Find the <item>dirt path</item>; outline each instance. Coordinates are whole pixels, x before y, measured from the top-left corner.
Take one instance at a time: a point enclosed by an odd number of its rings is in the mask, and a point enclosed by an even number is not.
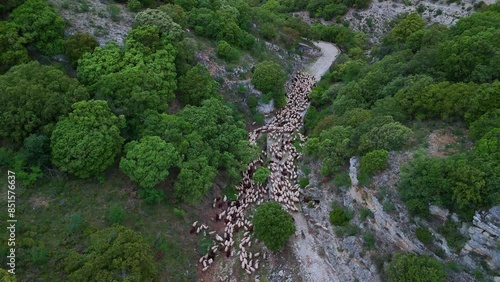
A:
[[[333,266],[323,257],[318,253],[318,248],[323,248],[316,241],[315,235],[310,234],[308,222],[303,213],[299,212],[293,214],[298,235],[293,242],[296,256],[300,262],[303,281],[312,281],[316,282],[329,281],[341,281]],[[306,72],[313,76],[318,82],[326,72],[340,53],[340,51],[334,44],[321,41],[319,42],[313,42],[315,46],[321,49],[322,54],[312,65]],[[313,228],[321,228],[318,225]],[[324,227],[329,232],[328,228]]]
[[[313,43],[316,47],[320,48],[322,54],[306,72],[310,74],[315,77],[316,81],[319,81],[323,75],[324,75],[340,53],[340,51],[337,46],[331,43],[322,41],[314,42]]]

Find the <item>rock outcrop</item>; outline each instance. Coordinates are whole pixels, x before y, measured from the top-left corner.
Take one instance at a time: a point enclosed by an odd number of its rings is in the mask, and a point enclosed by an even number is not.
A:
[[[483,257],[490,268],[495,271],[500,270],[500,224],[500,206],[496,206],[485,212],[477,213],[477,211],[473,219],[472,225],[468,230],[470,239],[461,251],[461,255],[468,257],[470,253],[474,253]]]

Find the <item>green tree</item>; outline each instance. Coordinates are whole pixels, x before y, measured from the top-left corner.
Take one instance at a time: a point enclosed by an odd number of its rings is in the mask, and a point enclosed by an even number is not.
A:
[[[95,48],[99,46],[98,42],[94,37],[87,33],[77,33],[72,35],[64,41],[64,50],[66,55],[69,59],[74,68],[77,64],[78,60],[82,57],[84,53],[88,52],[92,52]]]
[[[212,77],[210,73],[207,68],[201,65],[197,65],[189,70],[185,75],[179,78],[179,87],[178,92],[180,93],[179,98],[184,104],[197,105],[195,106],[201,105],[202,101],[210,98],[218,96],[218,89],[219,85]]]
[[[24,156],[28,165],[41,166],[48,165],[50,161],[50,139],[45,135],[36,134],[32,134],[24,140],[23,145],[21,152]]]
[[[160,137],[154,136],[144,136],[139,142],[133,141],[125,145],[125,150],[126,156],[122,157],[120,164],[120,169],[134,181],[139,183],[140,187],[145,188],[152,188],[160,182],[165,180],[169,173],[168,171],[171,167],[179,165],[180,161],[180,156],[173,145],[164,141]]]
[[[112,110],[117,114],[122,114],[128,117],[133,117],[149,109],[160,111],[166,111],[168,103],[174,97],[173,92],[176,87],[175,78],[175,67],[173,63],[174,57],[164,50],[160,50],[152,56],[150,63],[146,65],[142,64],[134,67],[127,67],[117,73],[113,73],[102,77],[99,81],[90,87],[91,92],[95,93],[95,98],[100,99],[107,100]]]
[[[266,181],[270,174],[270,170],[265,167],[266,166],[262,166],[258,168],[253,175],[253,179],[256,183],[260,183],[262,184]]]
[[[410,253],[398,253],[392,260],[385,269],[387,276],[388,282],[398,282],[402,281],[415,282],[442,282],[446,281],[446,273],[441,263],[434,259],[426,256],[421,256]]]
[[[452,190],[453,182],[447,176],[452,169],[452,163],[449,159],[443,158],[428,158],[421,154],[417,154],[411,162],[402,167],[401,174],[401,180],[398,188],[400,196],[405,202],[411,215],[417,215],[425,217],[429,215],[429,203],[450,208],[452,207]]]
[[[65,26],[64,21],[61,17],[59,17],[55,9],[49,5],[47,1],[41,0],[27,0],[10,14],[10,19],[19,29],[27,44],[34,44],[38,49],[41,52],[48,55],[53,55],[62,52],[63,48],[63,39]]]
[[[471,219],[477,209],[484,207],[484,204],[489,195],[486,185],[485,177],[485,173],[475,167],[468,165],[468,160],[463,159],[455,162],[453,172],[449,175],[454,184],[452,190],[452,198],[462,216]]]
[[[170,40],[173,42],[180,41],[184,37],[184,33],[180,25],[174,22],[172,18],[165,12],[158,9],[147,9],[138,13],[135,18],[135,26],[145,26],[152,25],[157,26],[162,33]]]
[[[217,42],[217,48],[216,53],[217,51],[217,56],[224,59],[229,62],[233,62],[238,60],[239,59],[239,55],[238,51],[225,41],[222,40]]]
[[[25,63],[29,62],[30,58],[29,58],[27,50],[23,45],[27,42],[24,38],[19,35],[16,25],[10,22],[4,21],[0,21],[0,74],[2,74],[8,70],[11,67],[18,64]]]
[[[366,151],[378,149],[391,150],[397,150],[407,143],[408,138],[413,134],[412,130],[406,127],[398,122],[393,122],[391,123],[385,124],[379,127],[372,128],[371,130],[361,137],[360,141],[359,150],[362,151]]]
[[[386,169],[387,167],[388,151],[384,150],[376,150],[369,152],[364,156],[362,157],[360,167],[361,171],[370,175],[378,171]]]
[[[321,170],[323,175],[328,175],[339,171],[341,166],[342,166],[350,155],[351,151],[349,148],[349,142],[352,130],[351,127],[335,126],[322,132],[318,138],[310,138],[306,144],[306,151],[320,157],[323,162]]]
[[[286,78],[286,76],[281,66],[277,63],[269,61],[265,61],[258,64],[255,68],[253,72],[252,83],[254,84],[255,88],[274,99],[278,106],[284,106],[285,103],[283,103],[285,91],[284,87]]]
[[[122,59],[123,53],[119,45],[115,42],[109,42],[103,47],[96,47],[92,53],[84,53],[82,57],[78,62],[77,74],[81,82],[87,85],[91,85],[98,81],[102,76],[117,72],[123,67],[124,63]]]
[[[180,172],[174,185],[175,196],[184,202],[190,204],[197,204],[208,191],[217,173],[217,169],[209,165],[206,157],[200,157],[196,159],[192,159],[182,163],[180,166]]]
[[[65,268],[68,280],[77,282],[80,281],[132,281],[136,282],[149,281],[153,281],[156,274],[156,267],[151,253],[151,247],[139,234],[128,228],[117,225],[101,230],[91,235],[89,245],[81,255],[72,249],[65,260]]]
[[[481,139],[485,134],[491,130],[496,128],[500,128],[500,109],[496,109],[491,111],[490,111],[481,116],[475,121],[470,125],[470,130],[469,135],[472,139],[477,140]]]
[[[408,37],[413,33],[424,28],[426,22],[416,13],[412,13],[407,16],[402,20],[391,30],[390,35],[396,42],[405,42]]]
[[[270,202],[258,206],[253,219],[255,237],[264,242],[269,249],[275,252],[280,251],[285,246],[291,235],[295,233],[295,227],[292,216],[282,208],[280,204],[276,202]]]
[[[2,91],[0,98],[0,136],[21,145],[24,138],[33,133],[40,132],[46,135],[50,135],[52,128],[59,117],[67,114],[72,104],[81,100],[88,99],[89,96],[86,89],[78,83],[76,79],[70,78],[61,71],[53,67],[40,65],[37,61],[28,63],[13,67],[6,73],[0,76],[0,87]]]
[[[181,6],[175,4],[171,4],[169,3],[158,7],[157,9],[165,13],[172,18],[173,21],[178,24],[183,28],[185,28],[187,24],[187,16],[184,10]]]
[[[105,101],[97,100],[77,102],[73,106],[73,112],[69,114],[69,117],[63,119],[58,122],[51,136],[52,162],[62,170],[73,174],[81,178],[87,178],[99,175],[114,162],[115,156],[120,152],[124,140],[120,135],[120,129],[125,126],[125,120],[123,116],[118,117],[113,114]]]

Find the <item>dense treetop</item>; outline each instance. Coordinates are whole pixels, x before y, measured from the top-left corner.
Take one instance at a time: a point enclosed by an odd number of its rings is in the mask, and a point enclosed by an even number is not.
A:
[[[0,76],[0,87],[2,90],[2,95],[0,95],[0,123],[3,125],[0,128],[0,136],[19,145],[29,134],[39,132],[49,135],[58,118],[69,113],[72,104],[78,101],[90,98],[87,91],[76,79],[70,78],[61,71],[53,67],[40,65],[37,61],[26,64],[22,64],[14,67],[5,74]]]
[[[269,202],[258,206],[258,207],[253,219],[253,223],[255,228],[254,233],[257,238],[265,243],[268,248],[275,252],[282,250],[291,235],[295,233],[295,226],[291,215],[281,207],[280,203],[274,202]]]
[[[60,170],[69,172],[81,178],[86,178],[99,175],[114,162],[114,158],[121,150],[122,145],[124,141],[120,134],[120,129],[125,126],[125,120],[123,116],[116,116],[110,110],[106,102],[101,100],[80,101],[73,105],[73,112],[68,117],[61,120],[57,124],[51,136],[52,161]]]

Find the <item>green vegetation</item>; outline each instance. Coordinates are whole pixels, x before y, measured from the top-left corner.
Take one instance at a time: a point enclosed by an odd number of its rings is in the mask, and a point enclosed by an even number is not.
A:
[[[261,184],[265,183],[265,182],[271,173],[269,169],[264,166],[260,166],[255,172],[253,175],[253,180],[257,183],[261,183]]]
[[[96,39],[87,33],[84,34],[78,33],[72,35],[64,41],[64,51],[66,55],[69,59],[72,65],[72,66],[76,67],[78,60],[82,57],[84,53],[91,52],[99,45]]]
[[[212,77],[209,72],[208,69],[200,65],[198,65],[187,71],[187,73],[179,78],[179,85],[178,90],[179,94],[179,98],[185,105],[189,104],[199,106],[204,100],[215,97],[218,97],[218,89],[219,85]]]
[[[69,113],[72,104],[78,101],[88,99],[89,96],[86,89],[78,83],[78,81],[67,76],[61,71],[53,67],[43,66],[36,62],[14,66],[10,71],[0,77],[0,86],[3,90],[0,99],[0,122],[2,126],[0,129],[0,136],[5,140],[10,141],[19,146],[23,143],[23,140],[33,133],[39,133],[49,137],[59,117],[63,116]]]
[[[109,281],[121,279],[125,279],[131,281],[153,281],[156,271],[153,259],[150,250],[151,248],[143,238],[132,230],[122,226],[116,225],[109,228],[101,230],[90,236],[90,244],[84,251],[84,255],[80,254],[75,251],[70,252],[69,256],[64,259],[66,273],[71,281]]]
[[[43,0],[5,0],[0,6],[0,125],[0,169],[15,171],[20,200],[16,207],[21,223],[18,227],[18,280],[119,281],[197,281],[194,261],[198,250],[206,251],[213,243],[210,239],[186,236],[186,223],[199,215],[215,179],[229,199],[235,199],[235,187],[247,163],[255,158],[258,149],[250,145],[246,128],[251,118],[260,123],[265,118],[256,112],[257,98],[243,86],[231,94],[218,84],[234,77],[221,77],[220,64],[229,72],[255,65],[251,73],[237,73],[240,79],[251,79],[255,87],[263,92],[262,103],[273,98],[277,107],[285,105],[284,84],[292,65],[269,50],[268,42],[285,49],[289,55],[301,54],[297,45],[310,39],[335,42],[343,53],[311,94],[312,106],[306,115],[306,134],[310,135],[304,151],[322,162],[322,175],[335,176],[334,185],[349,187],[350,178],[344,171],[351,156],[362,156],[359,179],[362,186],[370,180],[370,175],[386,168],[388,151],[405,150],[423,140],[422,127],[438,119],[446,123],[464,124],[473,143],[473,148],[439,158],[417,153],[408,165],[403,167],[398,191],[413,215],[428,216],[429,203],[444,207],[468,221],[474,212],[499,204],[500,146],[499,81],[498,4],[480,8],[478,12],[449,28],[438,25],[427,26],[418,14],[411,14],[391,22],[392,30],[380,45],[367,52],[367,35],[352,31],[340,18],[350,8],[366,8],[370,0],[256,1],[203,1],[177,0],[166,4],[149,0],[120,0],[97,12],[88,0],[71,3],[64,1],[59,5],[66,13],[97,13],[101,20],[123,22],[122,4],[137,13],[132,28],[120,44],[112,41],[100,46],[108,30],[89,21],[99,39],[87,34],[69,34],[80,28],[58,16],[56,9]],[[273,250],[281,250],[295,230],[291,216],[275,202],[258,207],[254,218],[255,234]],[[351,221],[352,213],[334,206],[331,215],[337,236],[361,235],[366,248],[371,249],[376,241],[373,234],[363,232]],[[394,277],[401,282],[406,271],[420,275],[413,267],[427,271],[438,282],[440,273],[432,262],[415,260]],[[445,236],[450,246],[458,251],[464,242],[455,223],[448,221],[437,231]],[[312,16],[337,21],[331,25],[308,24],[289,12],[305,10]],[[262,166],[253,176],[255,181],[263,183],[270,173]],[[428,241],[428,233],[419,229],[416,235],[422,241]],[[386,197],[383,210],[395,210],[394,204]],[[0,263],[5,266],[7,249],[0,248]],[[373,216],[369,210],[361,210],[360,220]],[[246,113],[245,100],[254,117],[241,117]],[[310,178],[299,179],[302,187],[306,187]],[[444,251],[437,249],[436,254],[444,257]],[[216,66],[208,63],[216,57]],[[309,167],[302,169],[309,176]]]
[[[475,142],[472,150],[440,158],[429,157],[424,153],[417,153],[411,162],[402,168],[398,190],[411,214],[426,217],[430,216],[428,211],[429,203],[444,207],[459,214],[463,220],[470,220],[475,211],[487,209],[500,203],[498,187],[500,167],[487,152],[493,153],[498,142],[497,129],[499,125],[498,100],[499,74],[498,66],[491,63],[498,59],[495,54],[499,51],[495,31],[500,27],[498,21],[489,19],[498,18],[498,4],[489,6],[467,18],[460,19],[455,26],[448,29],[437,25],[425,26],[425,21],[415,13],[396,20],[390,33],[385,37],[381,46],[373,49],[374,62],[370,64],[352,52],[339,58],[331,73],[326,75],[311,94],[312,106],[306,115],[305,127],[310,136],[306,144],[306,152],[322,161],[322,171],[325,176],[340,172],[352,155],[364,155],[361,162],[361,174],[369,175],[386,167],[386,154],[381,151],[402,150],[415,143],[411,128],[415,124],[440,119],[446,122],[461,122],[467,124],[470,130],[469,134]]]
[[[423,227],[418,227],[420,228],[417,228],[415,233],[418,240],[425,244],[431,244],[434,238],[431,232],[427,228]]]
[[[378,171],[383,170],[387,168],[387,164],[388,152],[385,150],[375,150],[368,153],[364,156],[362,157],[360,167],[361,171],[368,174],[372,174]]]
[[[280,251],[285,246],[291,235],[295,233],[295,226],[291,215],[283,209],[279,203],[275,202],[270,202],[261,205],[258,207],[253,219],[254,228],[254,233],[257,239],[262,240],[269,249],[275,252]]]
[[[152,188],[160,182],[165,180],[169,173],[168,171],[171,167],[179,165],[180,161],[180,157],[173,144],[167,143],[157,136],[144,136],[139,142],[135,141],[126,144],[125,149],[126,156],[122,157],[120,164],[120,169],[134,181],[139,183],[140,187],[145,188]]]
[[[353,217],[353,213],[350,211],[344,208],[338,206],[334,204],[333,206],[332,204],[332,209],[330,212],[330,221],[333,225],[338,226],[346,226]]]
[[[269,61],[265,61],[257,65],[253,71],[252,82],[255,86],[255,88],[261,91],[270,98],[274,99],[276,107],[283,107],[286,102],[284,85],[285,87],[286,76],[283,71],[281,66],[277,63]]]
[[[115,157],[120,151],[124,140],[120,134],[120,129],[124,127],[126,121],[122,115],[118,117],[113,114],[105,101],[95,100],[77,102],[73,106],[73,112],[66,118],[64,118],[57,123],[51,137],[52,161],[60,170],[68,172],[82,178],[87,178],[101,175],[107,167],[113,164]]]
[[[447,243],[450,248],[458,252],[465,244],[467,242],[467,238],[466,238],[461,234],[459,230],[458,229],[462,226],[458,223],[454,222],[450,220],[447,220],[438,230],[438,232],[442,234],[445,238]]]
[[[441,263],[436,260],[429,257],[416,255],[411,253],[406,254],[404,253],[400,253],[395,255],[395,256],[385,269],[385,272],[387,276],[387,281],[391,282],[408,281],[415,281],[442,282],[446,281],[446,273]]]
[[[55,9],[48,4],[47,1],[41,0],[28,0],[16,8],[10,15],[9,20],[17,27],[20,34],[25,40],[25,44],[29,44],[34,46],[42,53],[48,55],[52,55],[60,53],[63,49],[63,38],[65,25],[63,19],[57,15]]]

